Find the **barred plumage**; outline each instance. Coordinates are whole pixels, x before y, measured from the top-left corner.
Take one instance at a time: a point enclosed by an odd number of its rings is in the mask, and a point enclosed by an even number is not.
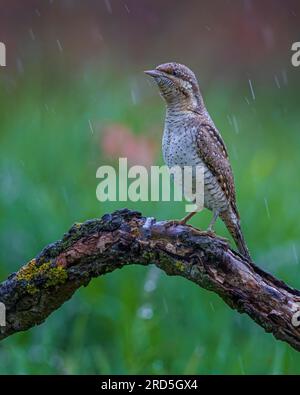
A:
[[[204,206],[213,211],[213,218],[210,226],[211,230],[218,215],[222,219],[236,243],[239,250],[247,259],[251,260],[249,252],[241,230],[240,219],[236,203],[234,180],[226,146],[219,132],[215,126],[206,108],[194,73],[185,66],[177,63],[168,63],[158,66],[155,70],[145,71],[154,78],[167,105],[166,119],[163,140],[163,155],[167,166],[191,166],[204,165]],[[183,219],[184,224],[191,216],[190,214]]]

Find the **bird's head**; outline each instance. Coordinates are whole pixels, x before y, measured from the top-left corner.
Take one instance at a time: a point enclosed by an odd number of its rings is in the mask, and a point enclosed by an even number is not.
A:
[[[203,103],[197,80],[194,73],[187,67],[178,63],[172,62],[159,65],[155,69],[146,71],[144,72],[154,78],[159,88],[161,94],[168,106],[176,109],[188,111],[188,110],[195,111],[201,110]]]

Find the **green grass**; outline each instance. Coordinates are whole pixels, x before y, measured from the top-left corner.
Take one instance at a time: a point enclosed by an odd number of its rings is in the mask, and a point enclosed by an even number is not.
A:
[[[178,373],[200,374],[204,373],[247,374],[300,373],[300,357],[298,353],[266,333],[246,316],[231,310],[216,296],[181,278],[169,277],[150,267],[131,266],[95,280],[86,288],[79,290],[73,298],[48,318],[44,324],[25,333],[16,334],[0,343],[0,373]],[[59,238],[75,222],[99,216],[106,212],[126,206],[160,218],[180,218],[183,214],[183,204],[151,203],[99,203],[96,199],[96,169],[107,161],[99,150],[102,124],[120,122],[139,134],[147,134],[157,124],[156,136],[160,136],[163,123],[163,106],[154,89],[140,80],[141,97],[135,105],[131,99],[131,77],[120,80],[117,75],[100,73],[91,69],[84,76],[70,75],[64,80],[55,75],[47,79],[37,70],[33,77],[20,76],[14,87],[1,80],[0,147],[0,273],[2,279],[34,256],[47,244]],[[256,87],[256,101],[250,98],[247,84],[223,84],[219,82],[207,88],[206,99],[208,107],[228,146],[235,175],[239,207],[245,233],[253,258],[262,266],[295,287],[300,287],[299,201],[300,185],[298,178],[300,141],[299,132],[300,121],[297,102],[296,88],[292,85],[279,89],[268,83]],[[203,228],[207,226],[211,214],[203,211],[192,220],[192,224]],[[143,288],[153,276],[157,286],[151,293]],[[228,238],[225,227],[218,221],[216,232]],[[89,119],[94,127],[94,135],[90,130]],[[159,156],[155,164],[162,163]]]

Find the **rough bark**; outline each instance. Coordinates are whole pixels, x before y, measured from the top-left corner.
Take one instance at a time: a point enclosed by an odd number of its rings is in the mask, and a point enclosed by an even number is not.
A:
[[[101,219],[90,220],[80,224],[76,224],[65,234],[61,240],[47,246],[39,255],[24,266],[17,272],[10,275],[7,280],[0,284],[0,301],[6,305],[6,326],[0,329],[0,340],[18,331],[24,331],[43,322],[49,315],[71,297],[76,290],[83,285],[87,285],[91,279],[130,264],[139,264],[143,265],[154,264],[169,275],[179,275],[217,294],[232,308],[247,314],[268,332],[272,333],[278,339],[285,341],[297,350],[300,350],[300,328],[295,321],[299,310],[300,292],[290,287],[246,260],[239,254],[231,249],[225,240],[189,226],[173,225],[168,222],[156,222],[155,219],[142,217],[140,213],[125,209],[104,215]]]

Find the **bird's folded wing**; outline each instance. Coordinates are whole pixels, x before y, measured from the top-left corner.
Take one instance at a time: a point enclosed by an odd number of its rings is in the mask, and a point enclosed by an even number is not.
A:
[[[201,123],[198,128],[196,135],[197,144],[200,156],[202,160],[217,179],[218,182],[228,199],[233,209],[238,216],[238,211],[236,205],[234,179],[225,144],[220,134],[212,125],[205,123]]]

